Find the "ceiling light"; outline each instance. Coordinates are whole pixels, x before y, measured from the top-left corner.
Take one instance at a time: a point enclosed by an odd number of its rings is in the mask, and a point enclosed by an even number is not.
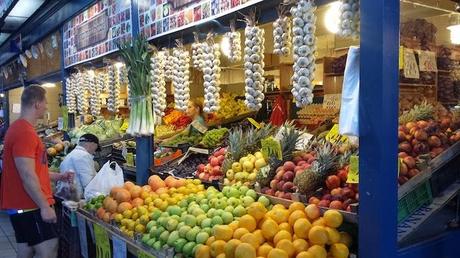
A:
[[[340,14],[340,10],[341,2],[337,1],[331,3],[328,9],[325,14],[324,19],[325,26],[328,31],[335,34],[339,31],[339,27],[340,19],[339,20]]]
[[[446,28],[449,30],[450,30],[450,39],[452,44],[456,44],[456,45],[460,44],[460,24],[456,24],[458,25],[453,25]]]
[[[52,88],[56,87],[56,84],[54,83],[45,83],[40,86],[47,88]]]
[[[230,38],[226,35],[225,34],[222,38],[221,43],[221,50],[223,54],[227,57],[229,57],[231,54]]]
[[[44,0],[19,0],[11,11],[8,15],[10,16],[27,17],[27,18],[31,16],[44,2]]]

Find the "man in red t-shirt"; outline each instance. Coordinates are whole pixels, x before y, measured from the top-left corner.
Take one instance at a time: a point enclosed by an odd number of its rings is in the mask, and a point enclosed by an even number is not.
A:
[[[25,88],[21,97],[21,117],[10,125],[6,134],[4,143],[3,170],[0,192],[0,209],[7,209],[15,232],[18,250],[17,257],[32,258],[35,254],[39,257],[48,257],[52,258],[57,256],[58,241],[55,227],[57,219],[56,214],[52,206],[54,202],[50,181],[72,180],[72,173],[49,173],[48,168],[46,150],[34,128],[37,120],[42,118],[47,110],[46,91],[40,86],[33,85]]]

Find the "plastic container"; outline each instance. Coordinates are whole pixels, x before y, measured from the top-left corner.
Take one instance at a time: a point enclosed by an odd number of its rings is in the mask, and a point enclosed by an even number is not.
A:
[[[411,215],[417,210],[426,205],[431,204],[433,200],[431,188],[429,179],[415,188],[401,199],[399,200],[398,205],[398,223],[403,221]]]

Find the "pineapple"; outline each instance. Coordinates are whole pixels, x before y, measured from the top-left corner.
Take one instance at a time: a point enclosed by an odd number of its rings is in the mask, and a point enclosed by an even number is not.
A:
[[[276,129],[271,125],[269,124],[259,129],[255,129],[251,128],[247,131],[245,136],[246,140],[246,155],[248,154],[252,154],[260,150],[261,146],[261,140],[264,139],[274,133],[274,129]]]
[[[299,131],[294,128],[292,123],[286,123],[284,126],[283,124],[284,130],[282,134],[282,139],[280,140],[282,152],[282,160],[279,160],[275,157],[269,157],[268,162],[270,166],[270,170],[265,173],[259,172],[256,177],[256,182],[258,182],[261,187],[268,186],[270,182],[276,174],[276,169],[284,162],[292,159],[293,152],[295,151],[295,147],[299,139],[303,132]]]
[[[329,173],[335,170],[337,166],[338,157],[336,153],[335,148],[331,143],[325,143],[317,148],[317,159],[313,162],[311,167],[307,170],[297,175],[294,180],[294,184],[297,188],[300,193],[309,195],[318,189],[327,177]]]
[[[236,128],[232,130],[231,130],[228,137],[228,147],[226,156],[222,166],[223,171],[227,172],[226,171],[231,168],[232,162],[237,161],[243,156],[244,152],[245,144],[244,144],[246,141],[243,132],[241,128]]]
[[[415,106],[410,110],[403,113],[399,118],[399,123],[401,124],[405,124],[409,122],[422,120],[426,120],[433,119],[434,117],[434,106],[425,100],[421,104],[417,105],[413,105]]]

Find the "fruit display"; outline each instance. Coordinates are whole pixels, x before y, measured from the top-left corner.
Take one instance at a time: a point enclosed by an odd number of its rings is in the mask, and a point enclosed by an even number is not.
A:
[[[236,100],[237,95],[228,93],[222,93],[220,100],[220,109],[215,113],[217,117],[217,119],[223,120],[232,118],[236,116],[242,115],[248,113],[249,111],[245,104],[243,100]]]
[[[420,172],[417,166],[419,160],[434,158],[439,155],[451,145],[460,140],[460,132],[456,132],[450,116],[437,117],[435,114],[435,106],[424,101],[421,105],[416,105],[410,110],[402,114],[399,119],[400,125],[398,129],[399,149],[399,157],[402,161],[400,167],[400,172],[398,181],[400,185],[405,183]]]
[[[217,129],[208,130],[203,137],[200,143],[200,145],[206,148],[214,148],[219,146],[224,140],[228,134],[228,129],[224,127],[223,128]]]
[[[222,165],[224,161],[226,152],[226,148],[220,148],[214,152],[208,159],[208,163],[206,164],[199,164],[197,167],[196,176],[203,181],[210,181],[219,180],[223,177]]]
[[[240,158],[238,162],[234,162],[231,164],[231,168],[227,170],[225,174],[224,185],[232,185],[236,184],[251,185],[256,182],[255,181],[257,174],[263,167],[267,166],[267,162],[261,152],[256,152],[253,154],[249,154]]]
[[[96,197],[95,197],[90,200],[85,204],[84,209],[91,211],[95,211],[102,207],[103,206],[103,202],[106,197],[107,196],[101,195]]]
[[[359,0],[342,0],[340,8],[339,24],[339,28],[338,35],[345,37],[349,37],[358,38],[360,33],[360,5]]]
[[[315,63],[316,37],[315,39],[316,21],[316,16],[314,12],[317,9],[312,1],[300,0],[296,5],[291,8],[291,13],[293,17],[293,31],[293,43],[294,63],[293,68],[294,72],[292,77],[293,87],[291,91],[296,101],[296,107],[304,107],[313,102],[313,87],[314,73],[316,68]]]
[[[106,120],[102,119],[97,119],[89,125],[82,125],[73,129],[68,133],[73,142],[77,142],[80,136],[84,134],[89,133],[96,135],[100,141],[121,137],[124,133],[123,128],[122,128],[124,121],[121,119]]]
[[[208,159],[207,155],[202,154],[198,153],[192,153],[184,160],[179,164],[178,163],[179,160],[174,161],[173,163],[158,167],[153,170],[157,173],[165,175],[168,174],[172,174],[178,177],[183,178],[194,178],[195,173],[197,168],[200,164],[206,163]]]
[[[191,123],[192,120],[186,115],[182,112],[174,109],[169,108],[165,110],[165,115],[163,118],[163,122],[167,125],[173,125],[176,129],[180,129],[185,127],[186,126]]]
[[[155,128],[155,134],[154,132],[155,139],[165,139],[173,136],[178,133],[177,132],[176,128],[172,125],[157,125]]]
[[[190,135],[186,134],[179,134],[179,135],[172,138],[163,142],[162,143],[163,146],[173,147],[177,147],[178,145],[185,144],[189,144],[193,146],[198,144],[202,139],[202,136],[199,134],[194,134]]]
[[[252,258],[258,257],[279,258],[287,258],[292,257],[301,258],[328,257],[345,258],[349,256],[349,247],[351,243],[351,238],[349,234],[338,230],[344,219],[339,212],[332,210],[326,211],[322,217],[319,208],[315,205],[309,205],[305,207],[302,203],[294,202],[287,208],[278,204],[270,208],[264,200],[259,200],[250,204],[247,208],[247,214],[242,216],[237,220],[227,225],[218,225],[213,227],[212,236],[204,243],[196,247],[195,257],[230,257],[241,258],[245,257]]]
[[[289,18],[286,14],[286,9],[282,7],[278,7],[278,18],[273,24],[273,32],[274,44],[273,53],[279,55],[287,55],[290,53],[291,43],[291,27]]]
[[[254,12],[246,16],[245,41],[244,58],[245,80],[245,103],[249,110],[257,111],[262,107],[262,102],[265,97],[263,93],[264,81],[264,45],[265,37],[264,39],[265,30],[256,26],[256,20]]]

